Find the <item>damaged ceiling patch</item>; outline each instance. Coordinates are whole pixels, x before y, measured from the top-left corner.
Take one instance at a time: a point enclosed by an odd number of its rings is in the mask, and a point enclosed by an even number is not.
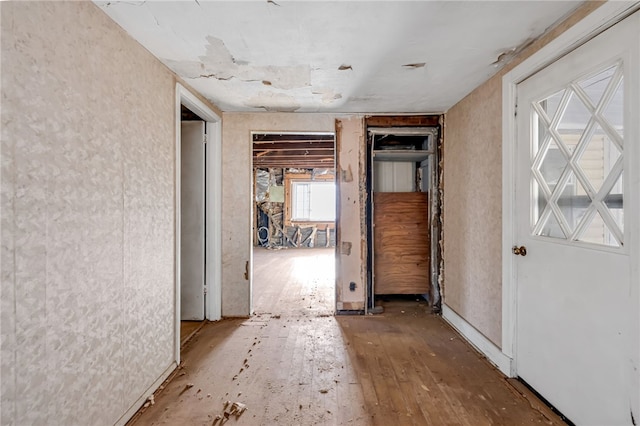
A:
[[[329,104],[334,102],[337,100],[342,99],[342,94],[338,93],[331,89],[325,88],[316,88],[310,92],[314,95],[322,95],[322,100],[321,98],[323,104]]]
[[[195,79],[200,78],[213,78],[223,81],[235,79],[245,82],[262,82],[273,87],[287,90],[306,87],[310,86],[311,67],[307,65],[284,66],[274,65],[252,65],[245,61],[237,60],[227,48],[222,40],[208,35],[205,55],[199,57],[200,61],[177,61],[168,59],[164,60],[165,64],[185,78]]]
[[[272,112],[293,112],[297,110],[301,107],[300,103],[293,97],[282,93],[260,92],[255,96],[246,101],[244,105],[253,108],[260,108]]]
[[[497,67],[504,64],[508,62],[515,56],[517,50],[518,49],[514,47],[509,49],[505,50],[498,54],[497,58],[494,62],[490,63],[495,67]]]
[[[418,63],[411,63],[402,65],[402,67],[410,69],[424,68],[426,64],[425,62],[422,62]]]

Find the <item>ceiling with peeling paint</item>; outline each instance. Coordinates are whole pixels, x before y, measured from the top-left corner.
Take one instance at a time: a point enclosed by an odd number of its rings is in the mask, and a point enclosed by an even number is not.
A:
[[[537,37],[580,5],[577,1],[298,1],[273,0],[253,1],[195,1],[94,1],[100,8],[159,59],[208,99],[224,111],[266,111],[393,113],[436,113],[445,111],[498,71],[517,49]]]

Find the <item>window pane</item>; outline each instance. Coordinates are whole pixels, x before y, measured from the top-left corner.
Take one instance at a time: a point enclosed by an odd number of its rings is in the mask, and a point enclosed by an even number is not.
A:
[[[624,173],[622,165],[624,153],[623,104],[623,78],[619,64],[615,64],[587,78],[569,83],[554,95],[531,104],[532,114],[531,128],[535,130],[531,138],[532,158],[531,214],[534,224],[533,232],[538,235],[620,247],[623,243],[624,222],[622,181]]]
[[[335,182],[292,182],[292,220],[303,221],[316,221],[329,222],[335,220]]]

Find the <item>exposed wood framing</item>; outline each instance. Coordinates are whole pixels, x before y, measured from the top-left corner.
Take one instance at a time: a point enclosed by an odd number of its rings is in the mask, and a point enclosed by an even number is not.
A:
[[[442,281],[442,219],[441,215],[442,209],[442,161],[441,157],[442,151],[444,121],[442,115],[407,116],[393,115],[386,116],[368,116],[364,119],[367,128],[430,127],[438,129],[433,146],[433,150],[435,174],[430,184],[433,195],[429,203],[431,212],[430,219],[430,238],[432,247],[430,255],[431,271],[429,292],[429,302],[434,312],[439,312],[441,308],[441,292],[440,285]]]
[[[439,126],[440,115],[410,116],[405,116],[392,115],[388,116],[369,116],[365,117],[365,122],[367,127],[406,127]]]
[[[254,167],[265,168],[300,168],[304,169],[319,168],[334,169],[334,136],[330,134],[323,135],[319,134],[253,134],[253,159]]]

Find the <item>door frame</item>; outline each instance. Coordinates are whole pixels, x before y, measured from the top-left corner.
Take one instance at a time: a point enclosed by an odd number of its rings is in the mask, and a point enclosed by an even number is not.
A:
[[[175,247],[174,251],[175,273],[175,327],[174,354],[176,362],[180,364],[180,304],[181,292],[180,274],[181,270],[180,259],[181,229],[180,225],[181,215],[181,183],[180,179],[181,169],[181,105],[185,106],[205,121],[207,136],[207,145],[205,157],[205,221],[206,225],[205,236],[206,255],[205,260],[205,287],[207,291],[205,301],[205,319],[212,321],[221,320],[221,268],[222,262],[221,247],[222,211],[221,207],[222,169],[221,140],[221,117],[195,95],[181,84],[176,82],[175,115],[176,128],[175,133],[176,142],[175,161]]]
[[[514,256],[511,251],[516,233],[515,185],[516,143],[517,85],[529,77],[562,57],[640,9],[640,3],[618,2],[606,2],[559,36],[504,75],[502,81],[502,241],[502,352],[510,361],[509,365],[501,368],[502,372],[509,377],[517,377],[517,361],[515,357],[516,326],[517,283]]]
[[[249,258],[246,270],[249,283],[249,316],[254,314],[253,304],[254,292],[253,286],[254,280],[254,263],[253,254],[255,247],[255,234],[254,230],[256,225],[256,205],[254,189],[255,189],[255,166],[253,161],[254,135],[266,135],[270,134],[285,135],[332,135],[334,138],[334,163],[335,177],[334,181],[336,185],[336,218],[334,224],[334,229],[336,241],[336,245],[333,252],[337,254],[338,247],[337,240],[337,231],[339,223],[338,213],[339,198],[338,187],[339,177],[337,171],[337,136],[335,131],[315,131],[305,130],[301,131],[287,130],[268,130],[263,131],[257,130],[250,130],[250,146],[249,159],[251,175],[250,184],[250,227],[251,231],[249,241]],[[337,295],[334,294],[334,309],[337,301]],[[337,289],[337,276],[333,286]]]

